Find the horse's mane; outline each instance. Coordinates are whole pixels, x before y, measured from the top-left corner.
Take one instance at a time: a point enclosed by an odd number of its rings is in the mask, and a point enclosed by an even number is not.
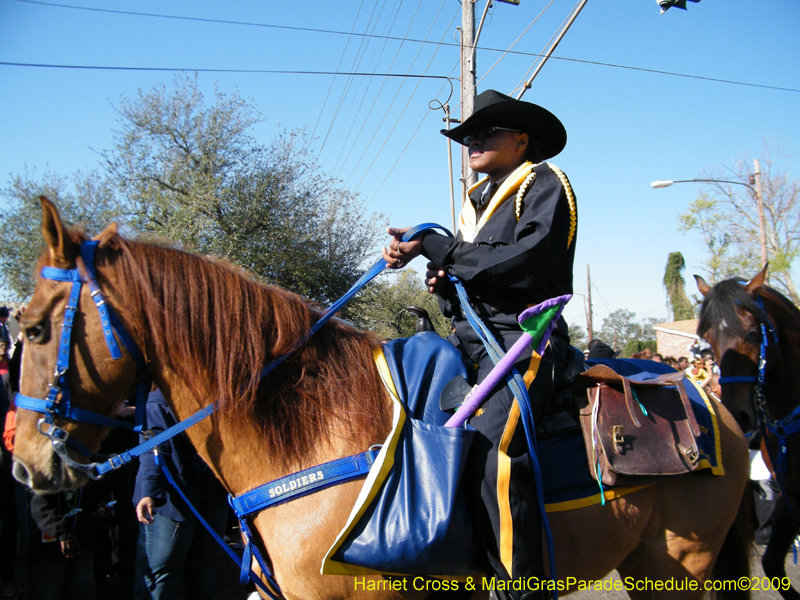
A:
[[[261,284],[247,273],[220,260],[203,257],[167,247],[130,241],[116,234],[103,244],[97,258],[99,272],[105,266],[116,270],[117,302],[132,309],[138,317],[128,324],[135,339],[146,340],[143,352],[151,352],[189,384],[202,406],[218,400],[223,414],[230,419],[257,423],[270,454],[285,464],[294,464],[332,434],[335,423],[344,424],[353,435],[379,440],[379,433],[388,430],[389,414],[377,405],[385,395],[372,361],[372,348],[379,343],[376,337],[341,323],[330,322],[262,380],[259,373],[270,360],[295,349],[321,313],[307,305],[299,296],[276,286]]]

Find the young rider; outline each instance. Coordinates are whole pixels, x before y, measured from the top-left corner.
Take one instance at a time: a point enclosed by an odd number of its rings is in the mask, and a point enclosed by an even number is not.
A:
[[[556,296],[571,294],[577,218],[575,198],[565,174],[552,164],[542,162],[558,154],[566,145],[566,132],[560,121],[546,109],[488,89],[476,97],[474,113],[459,126],[441,133],[468,147],[470,168],[487,176],[471,188],[464,200],[456,239],[426,231],[409,242],[400,242],[407,229],[389,228],[392,239],[382,255],[391,268],[400,268],[421,253],[429,259],[427,281],[430,291],[437,294],[444,315],[452,318],[458,347],[477,367],[477,381],[481,381],[494,366],[483,345],[466,319],[448,274],[461,280],[476,312],[506,352],[522,334],[516,317],[526,308]],[[512,580],[521,590],[506,592],[511,599],[548,598],[549,594],[536,589],[536,581],[544,582],[540,516],[528,448],[515,398],[507,384],[500,383],[468,423],[479,432],[470,454],[472,498],[481,498],[473,507],[490,567],[499,579]],[[565,320],[560,318],[543,357],[529,353],[515,365],[528,387],[534,417],[537,421],[568,363],[569,341]]]

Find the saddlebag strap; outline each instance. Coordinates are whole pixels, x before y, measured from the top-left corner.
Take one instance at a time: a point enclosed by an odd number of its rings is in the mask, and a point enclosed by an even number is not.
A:
[[[344,482],[367,475],[379,452],[379,448],[372,448],[364,453],[339,459],[295,473],[262,485],[237,497],[229,496],[229,503],[239,518],[265,509]]]

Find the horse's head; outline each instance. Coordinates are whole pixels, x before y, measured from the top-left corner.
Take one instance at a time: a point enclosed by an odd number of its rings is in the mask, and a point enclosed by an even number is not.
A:
[[[65,227],[55,206],[42,196],[42,231],[48,248],[36,268],[37,284],[32,298],[20,322],[24,345],[19,396],[17,400],[16,429],[13,473],[16,479],[40,493],[48,493],[85,484],[88,480],[87,472],[81,466],[90,462],[91,453],[97,452],[108,427],[82,422],[72,410],[87,411],[102,418],[113,418],[123,399],[131,393],[135,385],[137,366],[129,353],[122,349],[120,358],[114,359],[111,355],[96,299],[103,297],[89,289],[86,267],[81,248],[83,237]],[[114,235],[116,230],[113,224],[97,238],[100,246]],[[110,333],[110,324],[104,327]]]
[[[721,369],[722,402],[733,415],[744,432],[749,432],[756,428],[758,420],[755,398],[762,342],[762,324],[767,325],[766,316],[758,301],[758,296],[764,283],[767,266],[748,283],[738,279],[731,279],[720,282],[712,288],[699,276],[695,275],[698,288],[704,297],[701,309],[697,333],[711,344]]]

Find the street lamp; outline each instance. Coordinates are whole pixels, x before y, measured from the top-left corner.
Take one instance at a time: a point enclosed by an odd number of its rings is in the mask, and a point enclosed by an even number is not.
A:
[[[655,189],[660,189],[669,187],[676,183],[724,183],[742,185],[749,188],[755,193],[757,200],[757,212],[758,210],[762,268],[766,265],[768,259],[766,241],[763,199],[761,180],[760,163],[758,159],[754,159],[754,173],[750,178],[750,184],[739,181],[708,179],[674,180],[676,181],[667,180],[653,181],[650,186]]]

